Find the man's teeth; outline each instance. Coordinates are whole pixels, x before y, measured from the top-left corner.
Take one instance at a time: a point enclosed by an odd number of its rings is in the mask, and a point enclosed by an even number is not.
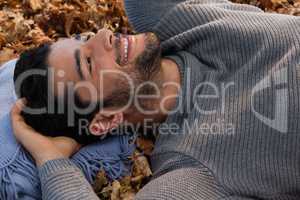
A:
[[[124,59],[126,63],[128,60],[128,46],[129,46],[128,42],[128,38],[124,38]]]

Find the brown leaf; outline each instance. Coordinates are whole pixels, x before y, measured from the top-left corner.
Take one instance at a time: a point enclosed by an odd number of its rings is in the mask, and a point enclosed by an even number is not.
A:
[[[114,182],[113,180],[112,187],[111,200],[120,200],[120,191],[121,185],[119,181],[115,180]]]
[[[153,142],[150,140],[149,140],[139,137],[138,139],[137,137],[137,141],[136,143],[139,148],[142,149],[145,155],[150,156],[153,150],[154,146]]]
[[[66,36],[69,37],[71,36],[71,29],[73,25],[74,19],[74,13],[69,13],[71,14],[67,14],[65,18],[65,26],[64,24],[65,32]]]
[[[42,9],[42,4],[41,0],[28,0],[29,2],[29,4],[32,10],[35,11]]]
[[[124,200],[134,200],[135,198],[135,193],[131,191],[132,192],[121,193],[121,199]]]
[[[111,199],[112,187],[112,185],[110,184],[108,185],[102,189],[101,193],[97,193],[97,194],[100,198],[102,200]]]
[[[2,48],[6,43],[6,38],[4,34],[0,32],[0,48]]]
[[[38,27],[33,28],[35,29],[30,30],[26,37],[28,37],[29,41],[31,38],[31,41],[33,44],[38,45],[44,43],[49,42],[52,40],[47,36],[46,36],[44,32]]]
[[[101,170],[97,175],[95,180],[94,185],[93,187],[96,193],[101,193],[102,189],[106,186],[108,185],[108,181],[104,170]]]
[[[277,5],[281,5],[285,3],[288,3],[288,0],[271,0],[272,3],[276,5],[277,3]]]
[[[264,8],[268,9],[272,9],[273,7],[273,2],[272,1],[274,0],[260,0],[261,3]]]
[[[133,156],[134,165],[133,168],[133,173],[132,171],[133,176],[137,176],[142,175],[144,177],[150,177],[152,175],[152,171],[151,171],[149,163],[146,157],[144,156],[140,153],[136,151]]]
[[[13,49],[5,48],[4,49],[0,51],[0,66],[4,63],[8,61],[17,57],[17,55],[15,54]]]

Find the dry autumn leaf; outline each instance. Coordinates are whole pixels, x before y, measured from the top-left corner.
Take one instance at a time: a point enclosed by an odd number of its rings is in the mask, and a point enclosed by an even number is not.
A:
[[[146,177],[150,177],[152,174],[152,170],[151,172],[150,166],[146,157],[139,152],[137,151],[135,151],[133,157],[134,164],[133,169],[132,175],[135,177],[140,176]]]
[[[94,190],[97,194],[101,193],[102,189],[106,186],[109,184],[107,183],[109,183],[104,171],[105,170],[101,170],[101,172],[100,170],[96,176],[96,178],[93,186]]]
[[[143,152],[146,156],[150,156],[152,151],[153,151],[154,145],[152,141],[150,140],[148,140],[140,137],[138,138],[137,139],[136,143],[139,148],[143,150]]]
[[[12,59],[16,58],[17,56],[14,51],[13,49],[5,48],[1,50],[0,53],[0,64]]]
[[[40,0],[28,0],[28,2],[30,6],[33,11],[36,11],[42,8],[42,1]]]
[[[120,191],[121,185],[119,181],[115,180],[114,182],[113,180],[112,187],[111,200],[120,200]]]

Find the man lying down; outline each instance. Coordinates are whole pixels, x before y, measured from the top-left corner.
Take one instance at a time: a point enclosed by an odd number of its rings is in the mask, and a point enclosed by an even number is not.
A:
[[[124,0],[127,14],[138,35],[126,35],[114,34],[107,30],[100,30],[96,36],[86,41],[70,39],[58,42],[50,46],[46,45],[21,55],[15,70],[15,84],[23,73],[32,70],[47,70],[47,77],[52,77],[48,83],[46,77],[37,74],[25,80],[18,93],[21,98],[12,110],[12,120],[15,136],[31,154],[39,168],[39,173],[44,199],[98,199],[77,166],[70,161],[69,156],[78,149],[76,143],[70,139],[64,139],[64,149],[54,144],[52,140],[41,135],[77,137],[78,132],[84,135],[103,136],[120,127],[147,127],[157,128],[158,135],[151,161],[154,178],[136,195],[138,199],[300,199],[300,168],[299,103],[300,25],[300,17],[263,13],[260,9],[247,5],[234,4],[226,0],[195,0],[191,1],[175,0],[154,1],[138,0]],[[41,114],[42,120],[37,122],[39,118],[30,112],[42,107],[53,111],[60,110],[63,114]],[[70,132],[70,116],[74,123],[71,126],[75,130]],[[50,97],[45,96],[50,84]],[[79,123],[80,119],[85,119],[86,123]],[[71,115],[65,113],[76,113]]]
[[[1,66],[0,67],[0,200],[37,200],[42,199],[41,184],[38,175],[38,170],[32,157],[20,145],[16,140],[13,134],[9,112],[17,98],[14,91],[14,85],[13,78],[16,60],[13,60]],[[110,181],[115,180],[131,173],[131,164],[130,157],[135,149],[134,138],[132,135],[126,135],[118,136],[116,135],[105,139],[99,138],[93,138],[93,143],[82,148],[69,160],[82,171],[89,183],[93,184],[97,174],[101,169],[106,172],[107,177]],[[46,121],[50,124],[45,124],[46,120],[42,118],[36,118],[35,124],[39,123],[43,126],[47,127],[52,126],[59,126],[58,121]],[[83,135],[75,137],[82,145],[90,141],[89,137]],[[47,150],[47,147],[35,139],[34,141],[41,150]],[[55,145],[64,145],[63,138],[55,138]],[[37,87],[33,81],[31,87]],[[27,134],[21,130],[21,134]]]

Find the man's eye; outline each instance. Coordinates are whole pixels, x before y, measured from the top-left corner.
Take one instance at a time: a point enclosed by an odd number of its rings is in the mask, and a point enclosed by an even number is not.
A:
[[[89,35],[87,36],[85,41],[88,41],[91,37],[91,35]]]
[[[86,59],[90,73],[91,73],[92,69],[92,66],[91,59],[92,58],[88,57]]]

